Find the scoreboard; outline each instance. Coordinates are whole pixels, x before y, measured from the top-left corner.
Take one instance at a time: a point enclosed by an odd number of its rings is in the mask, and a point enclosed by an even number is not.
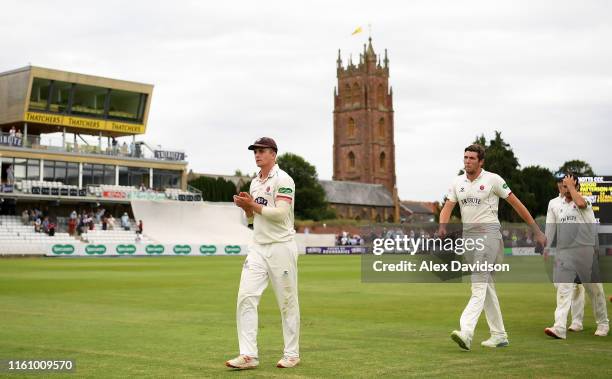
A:
[[[600,224],[612,224],[612,176],[597,176],[593,177],[581,177],[579,178],[581,194],[592,203],[594,213],[597,220]]]

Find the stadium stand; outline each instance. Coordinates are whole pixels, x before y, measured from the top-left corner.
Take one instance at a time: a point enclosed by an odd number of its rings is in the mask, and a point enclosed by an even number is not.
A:
[[[232,203],[186,202],[166,202],[140,200],[130,202],[136,220],[143,220],[145,227],[146,235],[160,243],[174,243],[178,241],[185,243],[228,244],[243,245],[248,245],[252,238],[252,231],[248,228],[244,213]]]
[[[163,200],[188,201],[202,201],[201,194],[173,188],[169,188],[162,192],[150,190],[143,191],[138,188],[132,186],[110,185],[89,185],[84,188],[72,185],[66,185],[60,182],[45,181],[22,180],[15,183],[15,190],[24,194],[58,196],[69,196],[73,197],[80,196],[91,196],[99,198],[116,198],[125,199],[140,198],[144,196],[148,199]]]
[[[42,245],[53,243],[74,243],[77,241],[67,233],[63,233],[57,232],[54,236],[50,236],[44,233],[36,233],[33,225],[23,225],[19,217],[20,216],[0,215],[0,254],[10,253],[31,254],[40,253]]]
[[[150,238],[144,233],[140,238],[135,231],[131,230],[128,231],[124,230],[102,230],[99,228],[94,229],[82,234],[81,237],[83,241],[93,244],[108,243],[106,244],[127,243],[133,243],[137,241],[144,243],[155,243],[156,241]]]

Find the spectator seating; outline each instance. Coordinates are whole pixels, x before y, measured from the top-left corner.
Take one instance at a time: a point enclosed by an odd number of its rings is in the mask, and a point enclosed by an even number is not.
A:
[[[49,236],[44,233],[36,233],[33,225],[23,225],[19,216],[14,216],[0,215],[0,245],[12,244],[16,245],[20,244],[37,243],[74,243],[77,241],[67,233],[62,233],[56,232],[54,236]]]
[[[202,199],[201,195],[196,193],[189,192],[178,189],[170,188],[165,190],[166,197],[171,200],[186,201],[201,201]]]
[[[137,233],[133,230],[126,231],[122,229],[102,230],[97,227],[93,230],[89,230],[81,235],[83,241],[94,244],[117,244],[134,243],[138,241]],[[138,243],[154,243],[156,242],[145,235],[144,234]]]
[[[203,201],[202,196],[199,194],[178,189],[172,188],[167,189],[163,192],[159,192],[150,190],[145,191],[141,191],[137,188],[132,186],[110,185],[87,185],[85,189],[74,185],[66,185],[60,182],[46,181],[22,180],[15,183],[15,189],[25,194],[59,196],[89,196],[102,198],[123,199],[149,199],[160,200],[167,199],[179,201]]]
[[[70,185],[66,185],[60,182],[41,181],[25,180],[15,182],[15,188],[23,193],[29,194],[40,195],[65,196],[85,196],[85,193],[81,190],[80,192],[78,186]]]

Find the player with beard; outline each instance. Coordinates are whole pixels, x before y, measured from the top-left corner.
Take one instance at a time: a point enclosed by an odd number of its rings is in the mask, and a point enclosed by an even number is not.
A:
[[[471,251],[469,255],[476,263],[496,264],[503,258],[503,243],[498,216],[499,198],[505,199],[519,215],[532,229],[535,241],[543,246],[547,239],[537,225],[527,209],[511,191],[503,179],[498,175],[484,170],[485,148],[477,143],[465,148],[463,160],[465,173],[457,177],[449,190],[446,201],[440,215],[440,224],[438,233],[442,239],[446,234],[446,225],[450,219],[451,213],[456,204],[460,206],[464,238],[480,238],[484,240],[484,249]],[[494,271],[473,271],[471,275],[471,297],[460,318],[460,330],[456,330],[451,333],[451,338],[463,349],[470,350],[474,331],[480,315],[484,309],[490,330],[491,337],[480,344],[486,347],[503,347],[509,344],[494,283]]]

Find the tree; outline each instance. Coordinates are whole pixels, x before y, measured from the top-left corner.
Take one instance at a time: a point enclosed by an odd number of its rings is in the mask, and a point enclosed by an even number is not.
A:
[[[555,178],[552,172],[548,169],[536,165],[523,168],[522,172],[523,180],[529,192],[533,194],[535,202],[532,208],[528,208],[534,217],[538,215],[546,215],[549,200],[558,196],[558,191]]]
[[[215,202],[229,202],[233,201],[233,197],[236,193],[236,186],[230,181],[228,181],[220,177],[216,178],[202,176],[187,183],[201,191],[202,191],[203,200]]]
[[[299,156],[291,153],[285,153],[277,158],[277,162],[280,168],[287,172],[294,179],[296,190],[295,217],[302,219],[311,219],[316,221],[324,219],[335,218],[335,212],[329,208],[326,198],[325,192],[318,180],[318,176],[315,167]]]
[[[528,191],[524,176],[520,169],[520,165],[510,145],[504,141],[499,131],[495,131],[495,138],[487,142],[484,134],[477,137],[473,143],[479,144],[485,147],[485,156],[484,169],[499,175],[505,180],[512,191],[523,203],[529,209],[533,209],[536,205],[536,198],[534,194]],[[500,221],[519,221],[520,217],[513,211],[511,206],[504,201],[500,201],[498,209],[498,214]],[[453,211],[454,216],[460,217],[460,213],[458,209]],[[461,170],[460,174],[464,173]]]
[[[250,189],[251,182],[253,180],[249,180],[251,181],[245,182],[239,189],[239,192],[246,192],[248,193]]]
[[[559,172],[565,173],[570,172],[575,174],[578,176],[596,176],[591,166],[586,162],[579,160],[571,160],[566,162],[559,168]]]
[[[505,142],[501,136],[501,132],[495,130],[495,138],[490,141],[488,146],[484,145],[486,150],[484,167],[489,171],[496,173],[509,182],[520,166],[519,162],[509,144]],[[481,143],[484,139],[484,135],[476,140]]]

